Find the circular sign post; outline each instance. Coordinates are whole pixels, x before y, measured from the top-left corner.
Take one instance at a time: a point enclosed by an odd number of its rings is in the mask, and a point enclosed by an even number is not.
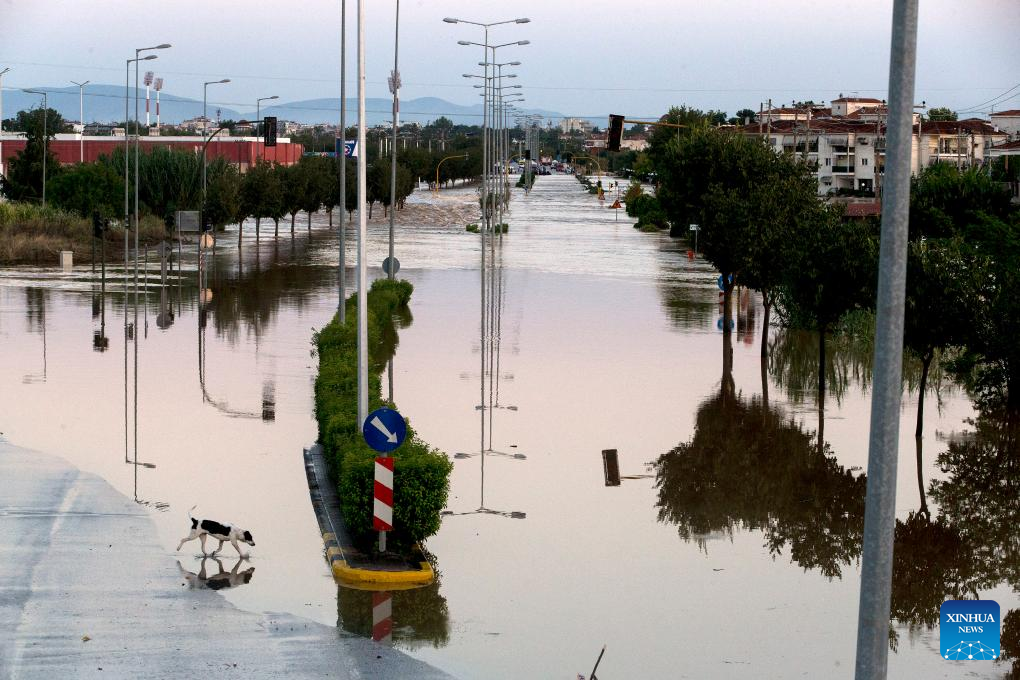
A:
[[[403,443],[407,433],[406,424],[402,416],[395,410],[388,408],[379,408],[369,414],[364,421],[362,430],[365,441],[374,450],[385,453],[393,451]]]
[[[388,275],[391,273],[390,268],[391,258],[387,256],[384,260],[382,264],[383,271]],[[393,257],[392,260],[394,264],[394,269],[392,273],[395,276],[398,271],[399,273],[400,265],[399,260],[395,257]]]

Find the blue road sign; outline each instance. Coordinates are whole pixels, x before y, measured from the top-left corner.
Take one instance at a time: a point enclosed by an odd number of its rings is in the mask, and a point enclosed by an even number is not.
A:
[[[356,158],[358,157],[356,140],[343,141],[338,136],[335,140],[335,153],[339,154],[341,150],[341,145],[343,145],[343,153],[346,158]]]
[[[721,292],[725,290],[724,286],[723,275],[719,275],[717,279],[717,284]],[[734,282],[732,273],[729,278],[730,283]]]
[[[367,444],[376,451],[385,452],[393,451],[401,445],[406,437],[406,424],[402,416],[395,410],[388,408],[380,408],[370,413],[363,424],[363,435]]]

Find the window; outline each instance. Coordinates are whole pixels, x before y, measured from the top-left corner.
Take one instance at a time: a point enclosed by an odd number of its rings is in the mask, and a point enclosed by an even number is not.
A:
[[[826,158],[825,160],[825,164],[826,166],[830,166],[831,164],[831,158]]]
[[[863,166],[867,166],[868,164],[868,160],[867,158],[863,158],[862,160],[861,158],[861,165]]]

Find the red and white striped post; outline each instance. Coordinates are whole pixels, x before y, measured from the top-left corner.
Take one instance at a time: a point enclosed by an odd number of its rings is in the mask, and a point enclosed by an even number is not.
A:
[[[372,610],[373,614],[372,637],[374,641],[388,644],[392,643],[392,631],[393,627],[392,616],[392,601],[390,592],[381,591],[372,593]]]
[[[379,531],[379,552],[386,552],[386,532],[391,531],[393,519],[393,481],[394,461],[393,457],[377,457],[375,461],[374,484],[374,505],[373,528]]]

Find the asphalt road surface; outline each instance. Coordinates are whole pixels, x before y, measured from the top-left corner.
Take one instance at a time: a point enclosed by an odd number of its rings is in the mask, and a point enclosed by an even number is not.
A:
[[[404,654],[366,639],[345,636],[337,629],[287,614],[255,613],[238,610],[212,589],[191,587],[174,558],[161,548],[147,511],[119,493],[99,477],[79,471],[60,458],[18,448],[0,439],[0,678],[194,678],[201,671],[217,678],[447,678],[445,674]]]

